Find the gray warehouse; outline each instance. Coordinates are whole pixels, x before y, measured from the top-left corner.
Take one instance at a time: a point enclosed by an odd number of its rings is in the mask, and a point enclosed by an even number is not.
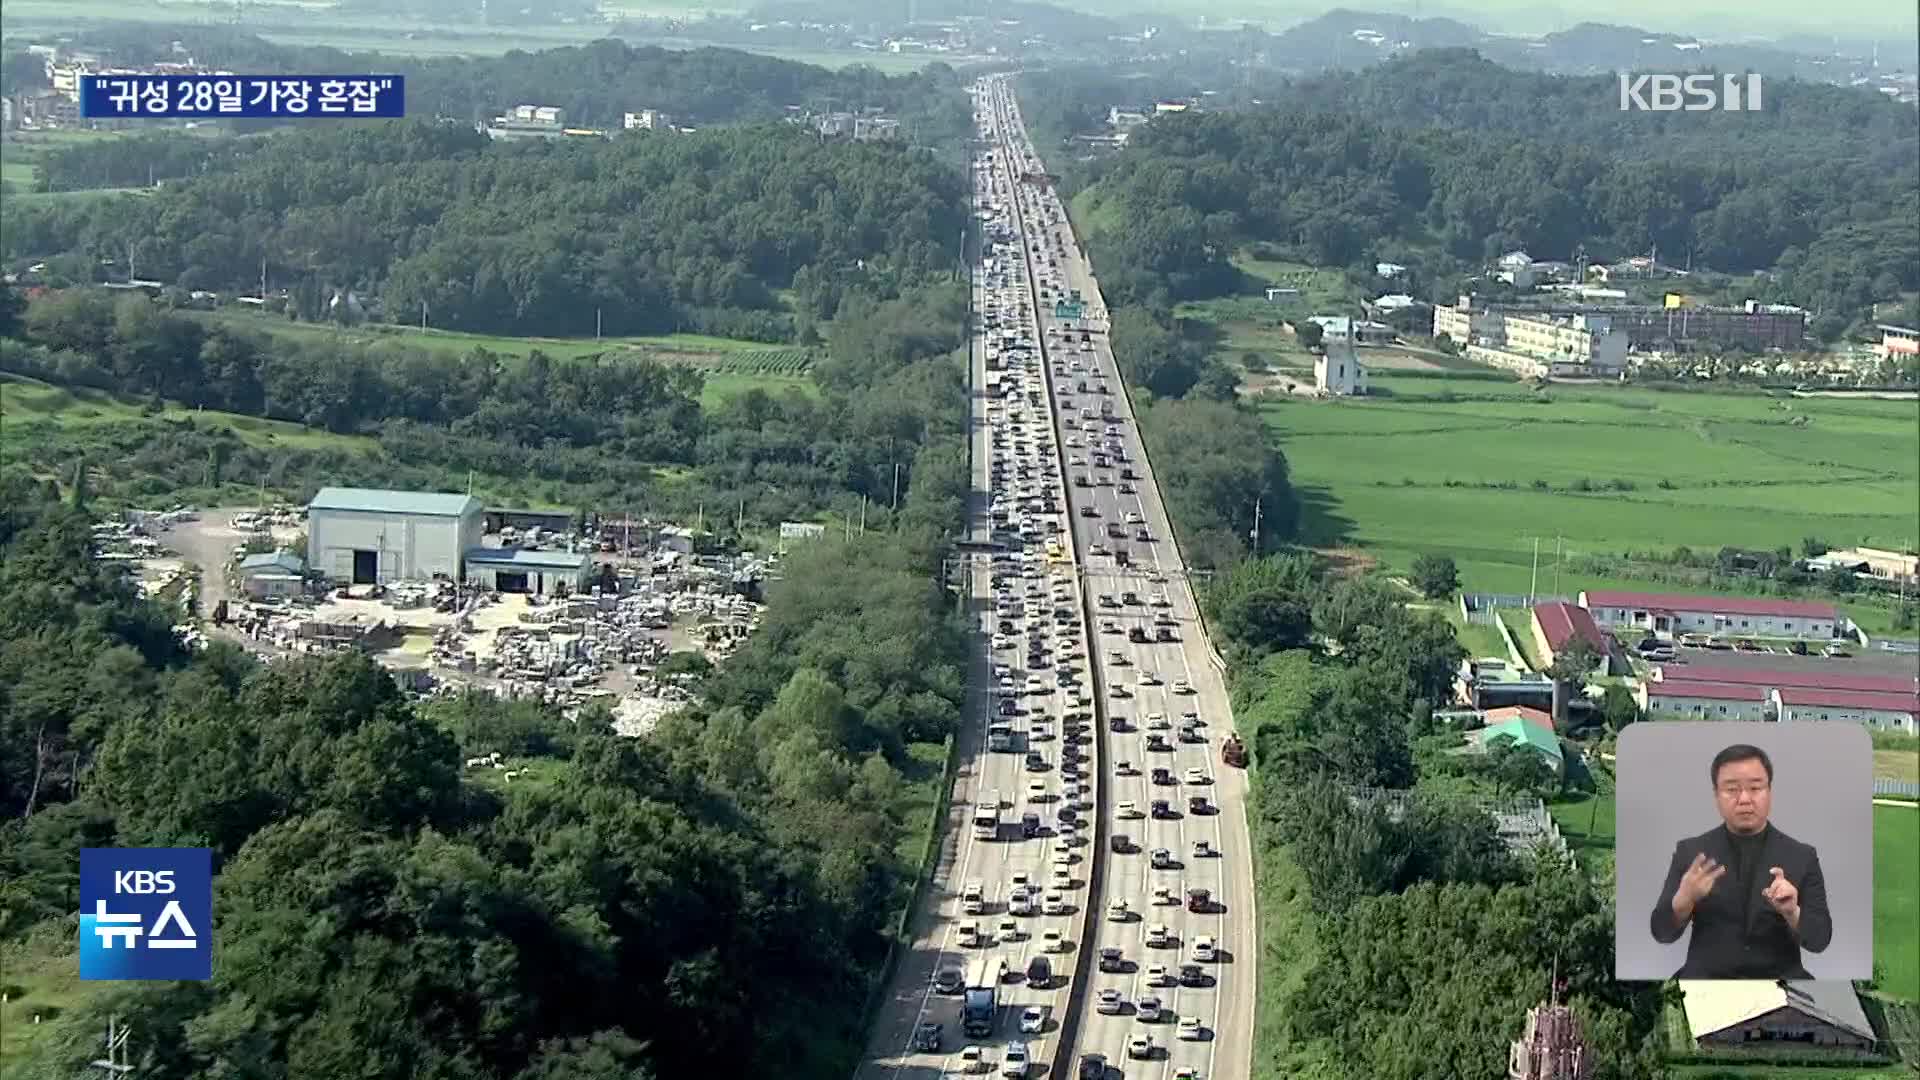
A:
[[[471,495],[330,487],[322,489],[308,505],[308,559],[311,569],[333,583],[363,584],[432,579],[438,576],[456,581],[463,580],[462,554],[480,546],[484,522],[483,503]]]
[[[577,594],[585,589],[591,573],[591,563],[587,554],[553,550],[531,550],[516,548],[477,548],[466,552],[466,582],[501,593],[532,593],[551,596],[564,584],[570,593]]]

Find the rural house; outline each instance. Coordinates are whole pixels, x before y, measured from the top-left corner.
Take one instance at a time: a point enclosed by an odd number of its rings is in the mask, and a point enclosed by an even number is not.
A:
[[[1690,632],[1748,637],[1769,637],[1828,640],[1836,636],[1844,625],[1837,609],[1828,603],[1760,598],[1669,595],[1609,590],[1596,590],[1579,593],[1579,603],[1598,625],[1635,628],[1667,637]]]
[[[1684,1008],[1690,1036],[1698,1048],[1746,1048],[1763,1053],[1785,1046],[1872,1050],[1875,1044],[1873,1030],[1851,982],[1840,980],[1682,980],[1679,984],[1684,996]]]
[[[1584,641],[1598,658],[1591,674],[1606,676],[1615,672],[1612,638],[1602,632],[1586,610],[1565,602],[1550,602],[1533,607],[1531,624],[1534,643],[1544,664],[1550,666],[1575,640]]]

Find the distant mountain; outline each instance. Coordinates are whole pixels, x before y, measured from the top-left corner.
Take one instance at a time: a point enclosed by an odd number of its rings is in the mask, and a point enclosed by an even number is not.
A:
[[[1266,38],[1266,63],[1294,71],[1360,68],[1416,49],[1471,48],[1503,66],[1565,74],[1595,74],[1629,70],[1750,72],[1843,85],[1873,80],[1899,70],[1911,74],[1920,64],[1920,46],[1799,38],[1779,42],[1711,41],[1680,34],[1652,32],[1635,27],[1590,23],[1539,36],[1496,34],[1451,17],[1418,19],[1391,13],[1337,9]]]

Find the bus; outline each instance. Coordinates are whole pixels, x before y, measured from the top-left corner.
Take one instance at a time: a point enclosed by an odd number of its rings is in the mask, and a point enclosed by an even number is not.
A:
[[[977,840],[994,840],[998,838],[1001,816],[1001,794],[997,789],[988,792],[976,805],[973,817],[974,835]]]

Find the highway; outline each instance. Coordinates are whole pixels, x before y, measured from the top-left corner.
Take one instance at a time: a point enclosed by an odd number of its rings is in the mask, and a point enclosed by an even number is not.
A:
[[[1208,643],[1124,387],[1103,333],[1105,304],[1021,124],[1007,83],[996,75],[975,86],[975,108],[985,146],[973,168],[982,253],[974,268],[971,410],[975,492],[970,500],[969,605],[984,644],[972,681],[940,863],[873,1029],[860,1080],[1019,1073],[1016,1043],[1026,1048],[1030,1076],[1242,1080],[1249,1075],[1254,991],[1254,909],[1243,772],[1222,763],[1220,745],[1233,726],[1224,681]],[[941,969],[972,972],[982,959],[1009,972],[997,985],[998,1017],[987,1035],[963,1032],[961,995],[936,986]],[[993,840],[977,835],[974,818],[998,791],[1002,821]],[[1022,975],[1039,954],[1052,960],[1052,980],[1040,987]],[[1012,915],[1012,895],[1030,886],[1037,914]],[[1085,309],[1075,318],[1053,306],[1077,289]],[[1023,1014],[1035,1006],[1043,1013],[1038,1031],[1021,1031]],[[985,902],[969,913],[965,895],[976,883]],[[1000,752],[989,748],[989,724],[1003,725]],[[1024,813],[1039,817],[1037,835],[1025,838]]]

